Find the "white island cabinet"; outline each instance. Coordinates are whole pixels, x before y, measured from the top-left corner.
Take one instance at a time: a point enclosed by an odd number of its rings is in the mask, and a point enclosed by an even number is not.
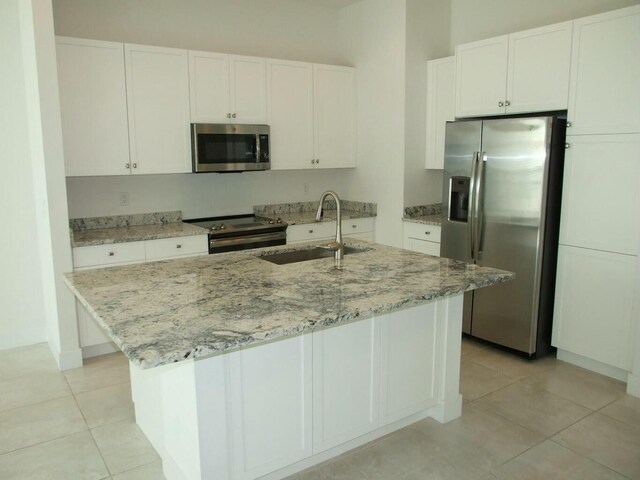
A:
[[[217,479],[280,479],[426,417],[445,422],[461,415],[462,399],[458,392],[462,309],[462,294],[409,308],[329,327],[281,340],[268,342],[208,358],[192,360],[144,370],[131,363],[132,392],[138,423],[162,458],[164,473],[168,480]]]

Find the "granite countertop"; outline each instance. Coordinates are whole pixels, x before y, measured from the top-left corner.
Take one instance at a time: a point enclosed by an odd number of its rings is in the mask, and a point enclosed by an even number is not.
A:
[[[175,222],[173,223],[140,225],[106,228],[100,228],[84,230],[78,230],[72,231],[72,247],[77,247],[138,241],[208,234],[208,230],[204,228],[181,222]]]
[[[316,211],[304,211],[302,212],[296,212],[273,215],[263,214],[260,218],[271,220],[280,219],[290,225],[316,223]],[[344,210],[341,212],[343,220],[361,218],[375,217],[375,214],[359,211],[354,211]],[[321,219],[321,222],[335,221],[337,216],[336,210],[325,210]]]
[[[65,274],[65,281],[84,306],[132,362],[142,368],[154,367],[186,359],[207,356],[235,348],[311,330],[315,327],[329,325],[378,314],[510,280],[513,273],[356,240],[349,240],[345,244],[368,249],[364,252],[345,255],[343,270],[334,269],[333,257],[278,266],[258,257],[268,253],[310,248],[312,244],[274,247],[245,252],[238,252],[99,269]]]
[[[270,220],[275,220],[280,219],[290,225],[316,223],[315,217],[318,207],[318,201],[313,202],[294,202],[290,203],[254,206],[253,208],[255,217]],[[377,214],[377,204],[346,200],[341,200],[341,211],[343,220],[350,219],[375,217]],[[337,207],[333,198],[329,197],[324,202],[323,215],[321,221],[327,222],[336,220],[337,213]]]
[[[419,223],[424,224],[435,225],[440,226],[442,222],[442,214],[430,214],[432,215],[411,216],[407,216],[403,217],[403,221],[406,222]]]

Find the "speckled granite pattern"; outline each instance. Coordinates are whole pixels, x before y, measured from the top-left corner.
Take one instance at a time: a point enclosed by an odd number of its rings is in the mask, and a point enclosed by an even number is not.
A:
[[[292,212],[294,213],[258,216],[257,218],[270,220],[271,219],[280,219],[290,225],[316,223],[315,217],[317,212],[315,211]],[[374,217],[376,216],[374,215],[360,211],[341,210],[343,220],[359,218]],[[338,214],[336,210],[323,210],[322,222],[335,221]]]
[[[65,274],[65,280],[77,297],[131,361],[144,369],[191,358],[207,356],[235,348],[308,331],[314,328],[378,314],[510,280],[513,273],[365,242],[347,241],[348,245],[360,246],[370,250],[345,256],[343,270],[334,269],[332,257],[286,265],[275,265],[257,257],[269,252],[299,249],[305,246],[283,246],[244,252],[239,252],[100,269]]]
[[[281,217],[288,214],[310,212],[316,213],[318,206],[318,201],[310,202],[295,202],[280,204],[253,206],[254,215],[265,218],[272,218],[275,216]],[[343,212],[347,211],[355,214],[359,213],[361,217],[376,216],[377,212],[377,204],[345,200],[341,200],[341,205]],[[325,211],[336,210],[336,204],[333,198],[329,197],[325,200],[324,207]]]
[[[161,212],[137,214],[115,216],[93,217],[69,219],[69,223],[72,230],[76,231],[92,229],[102,229],[154,224],[160,224],[177,223],[182,221],[182,211],[172,211],[170,212]]]
[[[442,223],[442,214],[434,214],[432,215],[417,216],[407,217],[403,217],[403,221],[406,222],[418,223],[432,225],[440,226]]]
[[[428,216],[441,213],[442,209],[442,203],[434,204],[406,207],[404,210],[404,217],[415,217]]]
[[[72,235],[71,239],[72,247],[77,247],[139,241],[166,238],[208,234],[208,230],[197,226],[181,222],[174,223],[141,225],[125,227],[106,228],[72,231]]]

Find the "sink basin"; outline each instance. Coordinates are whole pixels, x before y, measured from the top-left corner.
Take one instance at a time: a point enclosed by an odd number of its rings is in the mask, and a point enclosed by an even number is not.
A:
[[[319,247],[312,248],[264,255],[257,258],[279,265],[294,263],[324,258],[329,258],[334,256],[334,252],[331,250]],[[366,252],[369,249],[344,246],[344,255],[351,254]]]

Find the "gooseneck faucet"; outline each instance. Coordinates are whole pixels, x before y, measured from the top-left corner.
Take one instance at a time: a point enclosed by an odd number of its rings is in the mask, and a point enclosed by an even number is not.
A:
[[[342,240],[342,229],[341,224],[342,220],[341,215],[341,203],[337,194],[333,191],[326,191],[321,196],[316,216],[316,221],[320,221],[321,219],[323,208],[323,204],[327,196],[332,196],[335,200],[337,206],[336,229],[336,234],[335,241],[331,243],[326,247],[334,251],[334,257],[337,264],[342,261],[344,254],[344,246]]]

